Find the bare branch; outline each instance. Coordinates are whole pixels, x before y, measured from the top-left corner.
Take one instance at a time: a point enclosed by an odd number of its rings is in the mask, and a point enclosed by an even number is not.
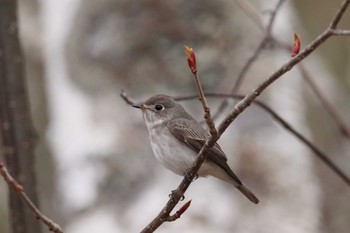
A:
[[[202,86],[199,77],[197,69],[196,61],[196,57],[194,52],[193,49],[186,46],[184,46],[190,70],[194,76],[196,87],[199,94],[200,100],[201,101],[204,112],[204,117],[206,122],[209,129],[210,134],[214,137],[216,137],[218,133],[215,127],[214,121],[213,120],[211,116],[210,109],[207,103]]]
[[[302,51],[288,62],[283,65],[269,77],[242,100],[235,105],[234,109],[218,127],[219,135],[221,135],[237,116],[249,106],[265,89],[280,77],[284,74],[290,70],[297,64],[305,58],[328,39],[332,35],[329,30],[327,29],[314,40]]]
[[[286,0],[279,0],[274,9],[271,12],[270,20],[269,21],[267,26],[266,27],[261,27],[263,31],[264,30],[265,30],[265,34],[263,38],[260,42],[259,44],[242,68],[235,82],[231,91],[233,93],[238,93],[240,87],[243,81],[245,76],[251,67],[252,65],[257,59],[263,50],[266,46],[266,44],[270,41],[272,36],[271,34],[272,26],[275,20],[276,15],[281,6],[285,1]],[[215,119],[221,114],[228,105],[228,104],[227,100],[224,100],[219,107],[213,117]],[[235,0],[247,13],[251,11],[247,11],[244,9],[255,9],[248,1]],[[263,23],[258,23],[257,19],[261,20],[260,19],[260,15],[255,16],[254,17],[252,13],[250,14],[249,14],[252,18],[258,25],[259,26]],[[257,11],[255,10],[252,12],[257,13]]]
[[[235,1],[246,14],[258,25],[261,30],[265,30],[265,27],[263,23],[259,13],[256,9],[249,1],[243,0],[235,0]]]
[[[196,84],[197,89],[199,94],[199,97],[203,107],[204,113],[204,117],[209,129],[209,133],[214,137],[217,137],[218,133],[213,120],[211,116],[210,109],[207,103],[204,93],[199,77],[197,73],[195,73],[194,76]]]
[[[279,0],[276,5],[275,7],[276,8],[272,10],[271,13],[270,19],[268,25],[266,29],[266,35],[267,33],[270,37],[271,33],[272,27],[275,20],[276,15],[278,11],[282,5],[285,1],[286,0]]]
[[[336,109],[326,98],[322,93],[320,89],[315,85],[311,76],[310,72],[308,72],[304,64],[299,62],[299,68],[303,77],[309,85],[312,90],[316,95],[320,101],[332,118],[337,125],[340,131],[346,138],[350,139],[349,135],[350,129],[343,120],[341,116]],[[334,29],[332,25],[337,25],[340,19],[349,3],[347,0],[342,3],[340,8],[338,10],[336,15],[330,24],[328,29],[330,34],[334,36],[350,36],[350,30],[346,30]],[[246,14],[263,30],[264,29],[260,26],[262,21],[262,20],[257,10],[255,9]],[[276,38],[270,33],[270,39],[284,49],[289,53],[292,49],[291,45],[281,41]],[[243,6],[239,4],[242,8],[242,10],[246,12],[246,8],[255,8],[247,1],[243,1],[245,5],[250,5],[248,6]],[[218,112],[223,110],[226,107],[223,102],[223,109],[220,105]],[[248,60],[246,64],[252,62]],[[258,22],[257,19],[260,19],[261,22]],[[235,91],[231,93],[236,93]],[[216,116],[214,114],[214,119]],[[227,105],[227,102],[224,103]]]
[[[59,225],[41,213],[41,212],[31,200],[24,191],[24,189],[22,185],[18,184],[18,182],[11,175],[7,170],[4,164],[0,160],[0,172],[1,176],[3,176],[4,180],[7,182],[8,186],[13,188],[15,192],[17,192],[20,197],[27,206],[29,207],[36,217],[36,218],[40,220],[49,227],[49,230],[56,233],[63,233],[63,231]]]
[[[330,30],[332,31],[332,35],[337,36],[350,36],[350,30],[332,29],[334,30]]]
[[[340,132],[342,133],[344,137],[350,139],[350,130],[341,116],[335,108],[327,99],[320,90],[319,88],[313,80],[310,74],[305,67],[306,66],[299,66],[301,73],[305,80],[309,85],[310,87],[321,102],[326,111],[328,112],[337,124]]]
[[[126,90],[122,90],[120,96],[124,99],[127,104],[132,105],[136,103],[130,99],[125,91]]]
[[[349,0],[344,0],[341,4],[341,5],[338,9],[338,10],[333,19],[330,23],[329,28],[330,29],[336,29],[342,17],[350,2]]]

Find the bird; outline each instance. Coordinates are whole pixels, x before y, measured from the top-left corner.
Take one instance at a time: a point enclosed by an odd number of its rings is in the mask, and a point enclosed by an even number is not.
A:
[[[141,104],[132,104],[133,107],[141,109],[149,134],[150,143],[156,159],[166,168],[176,174],[183,176],[191,166],[196,159],[199,152],[206,142],[210,137],[208,131],[184,109],[181,105],[168,95],[159,94],[151,97]],[[258,204],[259,200],[254,194],[236,175],[231,169],[227,163],[227,158],[220,146],[216,143],[213,147],[209,149],[207,156],[199,170],[197,176],[202,177],[212,176],[217,178],[234,186],[253,203]]]

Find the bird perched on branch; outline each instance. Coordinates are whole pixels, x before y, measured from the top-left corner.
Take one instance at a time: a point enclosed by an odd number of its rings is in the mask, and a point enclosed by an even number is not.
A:
[[[147,100],[142,104],[134,104],[133,107],[138,108],[142,110],[143,116],[149,132],[149,136],[152,148],[156,158],[160,161],[163,166],[175,173],[179,175],[186,175],[186,171],[190,168],[192,164],[196,159],[199,152],[206,142],[211,136],[190,114],[186,112],[182,106],[169,96],[165,95],[155,95]],[[247,186],[245,186],[229,167],[227,163],[227,157],[218,144],[215,144],[208,152],[206,159],[198,171],[198,176],[203,177],[210,175],[233,185],[251,201],[256,204],[260,202],[258,199]]]

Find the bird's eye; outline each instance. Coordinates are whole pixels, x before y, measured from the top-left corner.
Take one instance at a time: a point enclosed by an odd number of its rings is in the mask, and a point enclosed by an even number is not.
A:
[[[158,104],[158,105],[155,106],[155,109],[158,111],[160,111],[164,109],[164,107],[163,106]]]

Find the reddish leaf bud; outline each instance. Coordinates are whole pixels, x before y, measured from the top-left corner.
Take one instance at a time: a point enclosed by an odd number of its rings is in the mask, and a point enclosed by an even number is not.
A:
[[[300,48],[300,38],[298,34],[296,33],[294,33],[294,42],[292,54],[292,57],[297,56],[295,55],[299,54]]]
[[[0,161],[0,169],[4,167],[4,163]]]
[[[24,189],[22,185],[16,185],[16,187],[15,187],[17,191],[21,191],[21,193]]]
[[[191,200],[190,200],[184,204],[176,213],[176,214],[178,217],[179,219],[183,213],[188,209],[191,203]]]
[[[197,73],[196,58],[192,48],[187,47],[189,46],[184,46],[186,55],[187,57],[188,64],[192,73],[194,74]]]

